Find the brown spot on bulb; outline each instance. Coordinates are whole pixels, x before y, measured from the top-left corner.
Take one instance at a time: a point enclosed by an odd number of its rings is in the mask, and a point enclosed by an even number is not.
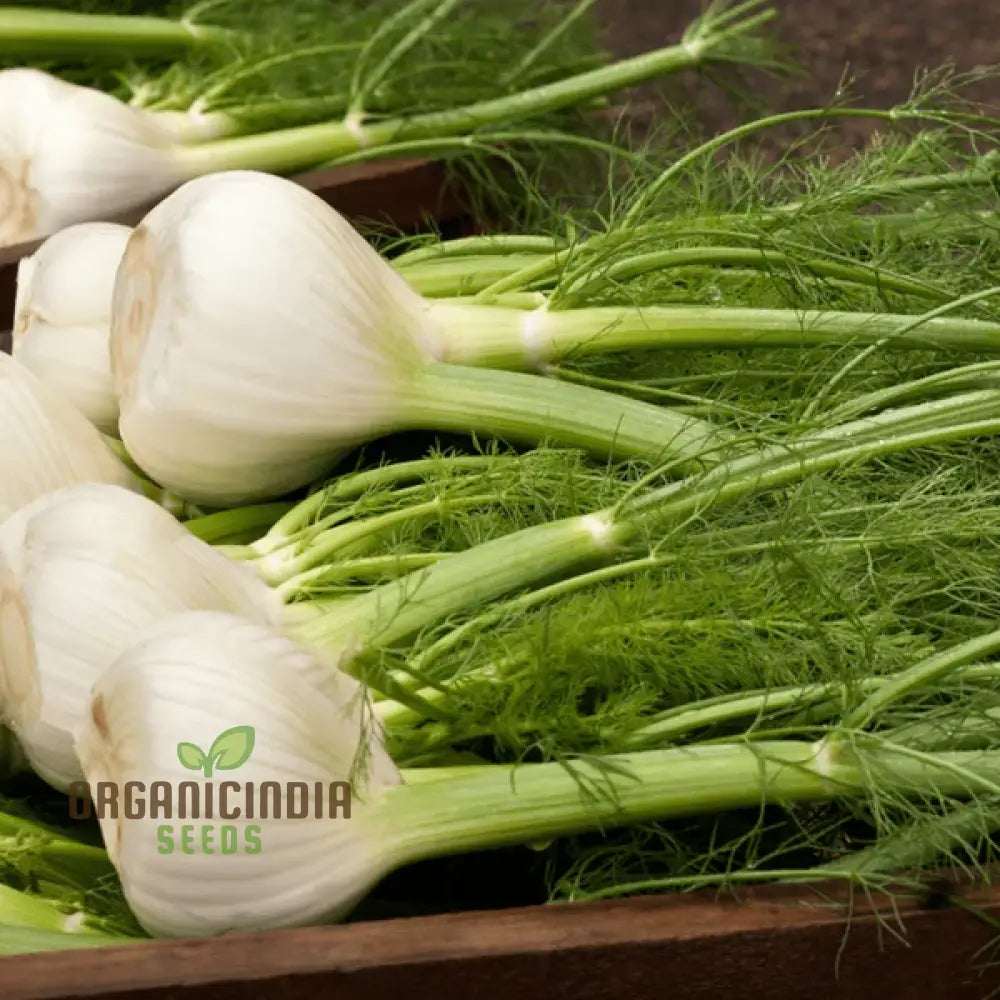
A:
[[[29,722],[40,714],[40,702],[33,634],[28,611],[12,573],[6,572],[0,578],[0,691],[11,715],[20,721]]]
[[[42,234],[38,230],[38,196],[31,186],[30,161],[26,160],[0,162],[0,246],[10,246],[36,238]]]
[[[92,699],[90,709],[91,719],[102,740],[106,743],[110,740],[110,728],[108,723],[106,706],[103,694],[98,694]]]
[[[87,781],[93,789],[102,782],[122,787],[122,768],[114,753],[113,740],[104,694],[97,693],[91,699],[83,721],[91,724],[83,726],[75,741],[75,750]],[[113,865],[118,866],[121,853],[123,836],[122,819],[116,808],[97,813],[106,850]]]
[[[115,390],[121,402],[127,400],[134,393],[144,350],[157,307],[159,280],[159,267],[154,239],[148,229],[140,224],[130,236],[116,277],[111,320],[111,352]]]
[[[15,301],[12,334],[12,342],[16,345],[26,332],[33,317],[32,308],[32,287],[37,265],[33,257],[24,257],[18,264],[16,279]]]

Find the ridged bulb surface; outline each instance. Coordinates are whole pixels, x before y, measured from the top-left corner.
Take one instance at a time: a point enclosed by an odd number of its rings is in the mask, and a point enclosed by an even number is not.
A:
[[[424,339],[425,303],[336,211],[295,183],[270,175],[238,171],[211,175],[187,183],[149,213],[131,236],[116,283],[112,319],[112,363],[121,414],[119,428],[132,457],[158,482],[198,503],[230,504],[273,497],[303,485],[330,468],[344,450],[395,427],[408,377],[432,351]]]
[[[191,613],[164,620],[130,648],[98,682],[90,710],[78,734],[77,747],[92,789],[102,781],[121,788],[129,781],[169,783],[174,817],[102,818],[101,831],[132,911],[150,934],[175,937],[283,927],[334,919],[348,913],[384,871],[386,846],[380,838],[376,807],[383,793],[403,780],[384,747],[366,692],[357,682],[272,629],[221,614]],[[181,850],[183,822],[177,818],[181,781],[219,786],[224,779],[240,783],[227,803],[229,818],[191,820],[190,854]],[[323,784],[353,782],[349,816],[323,808],[317,819],[312,798],[305,818],[287,817],[287,783]],[[281,818],[247,818],[243,807],[247,788],[271,781],[280,783],[284,812]],[[189,749],[182,764],[180,744],[192,745],[209,756],[220,734],[242,731],[228,758],[215,758],[210,779],[192,768]],[[230,826],[230,853],[222,853],[223,826]],[[161,827],[170,826],[170,851]],[[241,816],[230,816],[234,805],[241,806]]]
[[[48,238],[32,256],[23,258],[18,266],[13,331],[12,355],[44,382],[74,404],[100,431],[117,437],[118,409],[111,372],[110,351],[111,308],[115,277],[132,228],[111,223],[96,222],[73,225]]]
[[[202,609],[232,612],[265,624],[278,623],[282,614],[281,600],[247,567],[232,561],[199,539],[151,500],[115,486],[83,484],[52,492],[17,512],[0,526],[0,713],[18,738],[30,763],[43,779],[63,792],[83,775],[73,745],[73,733],[87,709],[92,685],[144,629],[177,612]]]
[[[173,135],[150,114],[99,91],[72,84],[35,69],[15,68],[0,71],[0,245],[7,246],[48,236],[63,228],[83,221],[108,220],[158,198],[185,179]]]
[[[61,393],[40,381],[30,370],[10,356],[0,352],[0,524],[18,509],[49,492],[75,483],[98,482],[139,489],[137,478],[111,450],[97,429]]]

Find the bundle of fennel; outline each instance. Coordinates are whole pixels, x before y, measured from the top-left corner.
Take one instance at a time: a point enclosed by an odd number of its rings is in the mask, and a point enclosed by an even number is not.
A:
[[[425,389],[403,426],[504,432],[540,442],[551,428],[591,451],[618,456],[612,412],[706,437],[627,443],[623,465],[560,449],[451,455],[364,468],[297,499],[206,514],[184,533],[159,506],[102,471],[43,485],[0,525],[0,702],[30,764],[58,790],[81,776],[98,788],[163,782],[174,810],[191,775],[351,786],[351,816],[223,816],[228,832],[199,821],[188,834],[150,814],[106,815],[99,821],[107,855],[32,784],[37,815],[7,802],[1,824],[10,834],[2,902],[3,948],[112,944],[148,934],[182,936],[346,917],[389,871],[424,857],[541,842],[556,892],[570,897],[751,880],[843,878],[871,887],[898,870],[956,857],[975,868],[988,856],[1000,759],[996,728],[997,457],[1000,397],[988,356],[998,343],[987,246],[968,264],[967,244],[931,220],[989,208],[990,188],[943,180],[944,207],[921,195],[921,244],[880,243],[853,213],[780,210],[739,213],[736,199],[703,223],[653,213],[658,196],[679,196],[676,168],[637,196],[621,220],[566,246],[519,236],[422,248],[387,264],[278,180],[229,174],[182,188],[130,234],[103,320],[114,361],[105,371],[131,458],[195,499],[273,497],[329,467],[334,452],[398,426],[402,380],[463,390],[467,411]],[[289,243],[321,247],[335,292],[285,266],[280,302],[264,302],[265,276],[234,251],[261,221],[306,219]],[[472,303],[434,277],[434,299],[420,297],[403,279],[435,261],[457,282],[488,272]],[[941,115],[916,147],[961,151],[961,121]],[[826,177],[826,192],[855,190],[880,151]],[[557,379],[498,370],[571,353]],[[334,378],[360,423],[324,407]],[[668,267],[690,267],[689,302],[679,305]],[[879,179],[909,197],[903,158]],[[625,407],[626,393],[680,406]],[[234,350],[249,335],[266,364]],[[700,336],[676,341],[682,319]],[[526,387],[512,404],[504,386]]]
[[[79,389],[52,372],[102,428],[116,422],[129,453],[152,478],[191,501],[221,505],[276,497],[325,473],[345,450],[373,437],[410,428],[494,433],[528,443],[544,436],[605,456],[675,462],[680,472],[707,467],[730,445],[740,412],[717,385],[702,414],[592,390],[622,387],[598,373],[556,370],[556,381],[496,370],[551,366],[553,361],[634,350],[863,345],[870,354],[885,344],[914,351],[916,364],[928,349],[989,353],[1000,343],[987,289],[969,293],[966,301],[928,278],[853,260],[843,250],[753,228],[757,213],[721,237],[703,226],[697,247],[672,218],[639,225],[636,220],[678,171],[676,164],[638,195],[621,222],[559,250],[536,236],[466,241],[413,251],[387,265],[336,213],[288,181],[249,172],[223,173],[188,183],[155,208],[132,234],[68,230],[22,266],[14,352],[43,377],[52,367],[42,340],[52,339],[59,353],[63,326],[85,329],[80,351],[104,355],[110,326],[111,363]],[[736,278],[736,293],[775,307],[716,306],[678,303],[663,283],[680,266],[697,278],[709,275],[716,296]],[[75,273],[77,254],[90,254],[99,234],[105,249],[94,255],[92,287],[102,289],[104,314],[79,295],[59,272]],[[816,280],[787,287],[773,269],[804,270]],[[837,375],[806,407],[809,418],[844,379]],[[692,402],[700,397],[645,388],[647,399]],[[889,117],[929,119],[942,112],[905,109]],[[963,131],[945,122],[939,141],[964,139]],[[305,269],[281,249],[290,243],[302,249]],[[406,277],[431,286],[433,297],[418,295]],[[863,355],[849,364],[856,377],[870,368]],[[279,413],[261,410],[262,392]],[[296,352],[286,351],[287,336],[295,336]],[[483,285],[469,298],[470,279]],[[812,297],[822,308],[801,308]]]
[[[0,245],[42,238],[78,221],[109,221],[160,197],[190,178],[237,168],[287,172],[381,156],[473,154],[501,143],[557,141],[587,147],[585,135],[565,137],[557,114],[642,82],[684,69],[718,65],[778,65],[758,31],[775,13],[760,0],[717,0],[685,30],[679,43],[614,63],[597,56],[584,22],[591,3],[531,5],[509,0],[501,11],[486,3],[426,0],[358,6],[348,1],[299,0],[293,5],[234,1],[197,7],[178,20],[9,8],[0,10],[0,33],[9,52],[67,48],[84,58],[92,49],[182,45],[195,51],[159,71],[117,70],[120,86],[86,87],[60,75],[21,65],[0,70],[0,183],[4,192]],[[221,22],[202,25],[201,14]]]
[[[146,928],[163,935],[302,922],[346,913],[385,871],[416,857],[583,832],[613,823],[725,813],[773,802],[790,830],[802,823],[793,803],[807,810],[845,799],[875,810],[881,835],[915,812],[922,823],[990,786],[995,768],[988,700],[996,668],[988,659],[1000,640],[983,627],[996,573],[994,499],[959,475],[970,455],[942,446],[934,457],[952,459],[952,476],[905,464],[880,492],[861,469],[843,469],[832,483],[807,478],[788,503],[749,503],[699,532],[669,530],[693,506],[707,523],[721,494],[700,480],[647,493],[606,528],[648,554],[564,580],[561,598],[540,619],[529,612],[555,589],[530,590],[436,636],[423,630],[483,596],[552,575],[537,564],[543,543],[555,554],[584,546],[581,518],[541,524],[456,553],[419,574],[423,598],[412,604],[414,580],[382,585],[366,595],[336,602],[312,620],[312,644],[338,649],[368,620],[372,653],[413,633],[423,637],[399,670],[431,688],[414,694],[355,651],[351,663],[403,701],[375,705],[401,760],[438,749],[439,764],[400,774],[391,768],[369,707],[338,670],[317,670],[316,656],[262,623],[202,612],[165,618],[103,676],[76,748],[90,781],[163,780],[181,733],[202,747],[225,722],[249,718],[260,749],[281,746],[284,764],[265,758],[244,780],[279,773],[320,781],[369,769],[381,782],[343,822],[263,822],[264,843],[296,845],[266,870],[254,853],[212,861],[206,845],[195,877],[190,855],[161,852],[151,825],[123,818],[102,825],[129,904]],[[996,430],[963,402],[959,422],[928,429],[925,405],[880,427],[810,451],[809,434],[800,439],[794,463],[782,448],[783,482],[807,477],[810,467],[835,466],[846,450],[872,461],[891,450]],[[344,715],[338,771],[316,772],[331,738],[330,719]],[[273,875],[264,907],[241,904],[240,886]],[[855,824],[857,810],[829,808],[822,826],[832,846],[834,821]],[[21,863],[44,866],[63,840],[42,841]],[[115,913],[111,904],[73,925],[96,934]],[[607,585],[614,576],[645,578],[639,591]],[[627,528],[629,518],[666,534],[642,538]],[[774,482],[775,457],[764,453],[753,461]],[[965,516],[949,527],[941,522],[966,497]],[[79,890],[55,880],[64,909]],[[582,607],[565,597],[598,587]],[[495,652],[481,642],[493,616]],[[735,476],[751,494],[764,479]],[[614,624],[608,610],[616,605],[625,613],[616,635]],[[816,865],[832,856],[832,847],[815,847]],[[530,547],[532,561],[501,558]],[[33,613],[36,642],[49,627]],[[828,564],[808,560],[818,551],[833,554]],[[923,725],[914,725],[913,713],[929,706]],[[558,613],[577,624],[559,630]],[[250,823],[236,819],[241,842]],[[285,755],[298,746],[292,771]],[[511,701],[511,716],[495,710]]]

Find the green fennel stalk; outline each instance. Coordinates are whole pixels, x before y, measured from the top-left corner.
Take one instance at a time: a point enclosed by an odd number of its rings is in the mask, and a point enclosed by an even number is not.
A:
[[[302,637],[339,652],[346,664],[358,645],[389,645],[457,611],[547,579],[556,580],[595,564],[614,562],[645,545],[647,533],[682,530],[685,523],[722,504],[731,503],[743,497],[801,481],[807,476],[926,446],[995,434],[1000,424],[1000,392],[987,390],[897,410],[875,417],[817,431],[721,463],[710,472],[647,491],[611,508],[531,528],[483,544],[374,590],[311,620],[302,630]]]
[[[453,548],[448,525],[468,522],[481,541],[484,532],[495,535],[572,512],[579,502],[599,503],[614,491],[614,482],[603,471],[589,466],[579,451],[539,449],[520,455],[494,452],[476,456],[443,454],[420,460],[385,465],[340,476],[298,504],[263,505],[220,512],[187,522],[187,527],[202,538],[246,531],[258,522],[270,525],[269,531],[242,544],[221,545],[221,551],[251,567],[287,601],[299,599],[321,586],[326,593],[336,581],[383,578],[436,562]],[[434,547],[429,551],[414,551],[426,536]]]
[[[63,56],[84,52],[89,56],[124,54],[135,57],[168,56],[199,48],[223,45],[233,37],[228,31],[181,18],[176,20],[145,15],[121,15],[77,12],[28,7],[0,7],[0,55]]]
[[[732,43],[770,20],[775,12],[755,1],[707,15],[688,29],[681,43],[549,83],[490,100],[484,100],[451,109],[368,122],[356,111],[343,120],[278,131],[269,134],[225,139],[203,143],[179,151],[181,170],[190,178],[214,171],[246,169],[286,172],[337,159],[350,153],[422,139],[468,134],[484,126],[550,113],[642,82],[657,76],[732,58]]]
[[[890,348],[929,348],[943,351],[994,352],[1000,349],[1000,324],[970,319],[940,318],[874,313],[694,306],[650,307],[585,307],[567,310],[529,310],[458,304],[439,299],[429,310],[441,333],[443,359],[456,364],[524,368],[591,354],[653,349],[783,348],[880,344]]]

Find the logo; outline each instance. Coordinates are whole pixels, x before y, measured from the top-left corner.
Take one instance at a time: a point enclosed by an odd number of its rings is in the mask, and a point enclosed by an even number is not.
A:
[[[177,743],[177,755],[180,762],[185,768],[196,771],[201,770],[206,779],[213,776],[213,767],[217,770],[235,770],[248,761],[253,752],[255,741],[255,729],[250,726],[236,726],[221,733],[213,742],[207,754],[202,751],[197,745],[189,742]]]
[[[156,827],[157,851],[162,854],[257,854],[263,850],[262,825],[248,820],[282,820],[351,818],[351,786],[349,781],[317,782],[271,780],[242,782],[231,780],[213,781],[218,772],[233,772],[248,762],[256,747],[255,727],[238,724],[218,734],[206,751],[193,742],[183,741],[176,744],[177,761],[188,771],[199,772],[204,781],[152,781],[148,787],[143,781],[109,782],[74,782],[69,789],[70,819],[162,820],[219,820],[223,822],[180,823],[162,822]]]

